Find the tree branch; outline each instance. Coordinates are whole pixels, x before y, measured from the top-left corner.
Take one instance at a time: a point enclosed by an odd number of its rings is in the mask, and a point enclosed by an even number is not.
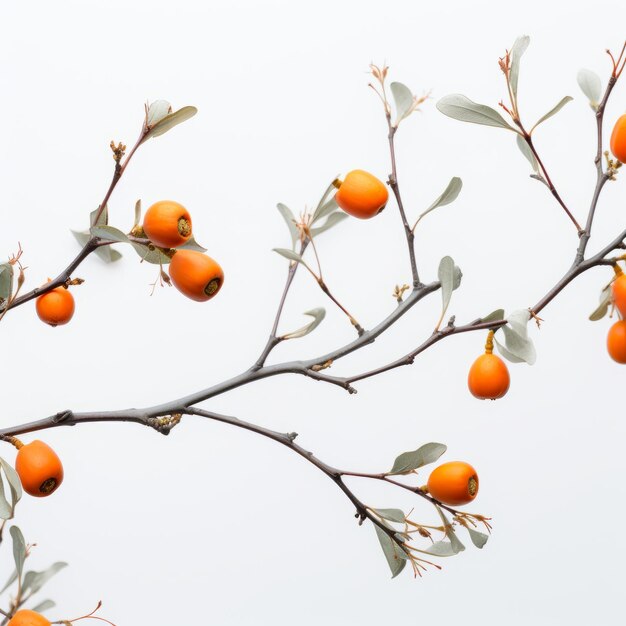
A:
[[[610,95],[617,81],[617,76],[611,76],[609,80],[603,97],[596,111],[597,139],[597,149],[594,161],[597,173],[597,181],[590,207],[585,228],[580,240],[574,263],[580,263],[584,258],[586,247],[591,236],[591,232],[596,208],[602,189],[610,176],[604,170],[602,164],[603,142],[603,122],[605,109]]]
[[[403,205],[398,182],[394,140],[397,127],[392,126],[390,113],[386,109],[386,116],[388,128],[388,138],[391,160],[392,171],[389,177],[388,183],[392,190],[396,199],[404,229],[408,247],[414,289],[419,289],[422,285],[417,268],[414,245],[414,233],[408,222]]]

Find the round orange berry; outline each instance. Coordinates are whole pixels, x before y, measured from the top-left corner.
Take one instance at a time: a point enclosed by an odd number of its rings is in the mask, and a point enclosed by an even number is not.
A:
[[[613,129],[610,141],[610,145],[611,151],[616,158],[623,163],[626,163],[626,113],[617,119]]]
[[[36,497],[44,497],[53,493],[62,483],[64,474],[61,462],[56,453],[45,443],[39,440],[35,440],[22,446],[17,453],[15,468],[20,478],[24,490],[29,494]]]
[[[483,399],[490,399],[494,400],[503,397],[508,391],[510,384],[510,376],[507,366],[501,358],[491,353],[485,353],[477,358],[470,368],[468,376],[468,386],[470,391],[476,398]]]
[[[7,626],[51,626],[51,622],[42,615],[34,611],[25,609],[16,612],[15,614],[8,623]]]
[[[617,362],[621,364],[626,364],[626,320],[621,320],[614,323],[609,330],[607,338],[607,349],[610,356]]]
[[[353,170],[347,174],[343,182],[337,181],[339,188],[335,195],[335,199],[339,207],[352,216],[362,219],[372,218],[385,208],[388,198],[388,191],[386,185],[372,174],[362,170]]]
[[[192,232],[192,224],[189,212],[179,203],[167,200],[157,202],[147,209],[143,222],[143,229],[146,235],[156,246],[164,248],[175,248],[182,245],[190,239]]]
[[[36,301],[36,310],[39,318],[44,322],[54,327],[60,325],[66,324],[72,319],[75,309],[75,304],[73,296],[67,288],[63,287],[57,287],[38,297]]]
[[[459,461],[455,461],[442,464],[433,470],[429,477],[427,485],[428,492],[437,500],[449,506],[457,506],[466,504],[474,500],[478,492],[479,483],[477,474],[473,467],[467,463]]]
[[[224,274],[220,265],[209,256],[198,251],[190,250],[178,250],[173,256],[169,266],[169,273],[173,284],[183,294],[193,300],[202,302],[212,298],[219,292],[224,280]]]

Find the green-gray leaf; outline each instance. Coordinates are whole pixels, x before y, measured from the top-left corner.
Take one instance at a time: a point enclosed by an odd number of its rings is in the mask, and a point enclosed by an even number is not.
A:
[[[302,257],[294,251],[282,248],[274,248],[273,251],[286,258],[293,261],[300,263],[308,269],[313,273],[309,266],[306,263]]]
[[[313,321],[299,329],[290,333],[283,335],[283,339],[293,339],[302,337],[312,332],[321,323],[327,313],[324,308],[320,307],[305,312],[304,314],[308,316],[313,317]]]
[[[513,362],[523,361],[531,365],[535,363],[536,359],[536,352],[532,340],[528,337],[524,337],[519,334],[512,328],[507,325],[501,327],[505,337],[505,342],[506,352],[501,351],[504,356]],[[515,359],[510,358],[511,354]]]
[[[532,168],[535,173],[539,173],[539,168],[538,163],[527,142],[523,138],[519,133],[516,137],[516,142],[518,147],[521,152],[531,165]]]
[[[17,473],[13,467],[7,462],[4,459],[0,458],[0,466],[9,484],[11,495],[11,517],[12,517],[17,503],[21,499],[23,492],[21,482]]]
[[[26,544],[22,532],[17,526],[13,525],[10,529],[10,533],[13,541],[13,554],[16,567],[17,575],[20,579],[22,574],[24,562],[26,557]]]
[[[13,291],[13,276],[14,274],[12,265],[8,263],[0,264],[0,304],[9,300]]]
[[[449,557],[454,556],[459,553],[455,549],[450,541],[446,541],[442,540],[434,543],[428,547],[424,549],[420,549],[420,551],[425,553],[431,555],[439,557]]]
[[[108,246],[96,247],[95,254],[103,260],[108,263],[116,261],[122,258],[122,254]],[[80,245],[84,247],[91,238],[91,235],[89,231],[78,231],[70,230]]]
[[[612,294],[611,285],[609,285],[603,289],[600,295],[600,302],[598,306],[589,316],[589,320],[593,321],[597,321],[601,319],[606,315],[611,304],[612,298]]]
[[[132,248],[133,247],[142,260],[151,264],[162,265],[170,264],[171,258],[160,249],[154,246],[149,246],[131,241]]]
[[[414,97],[410,89],[400,82],[392,82],[390,86],[396,109],[396,120],[394,125],[397,127],[401,121],[407,117],[412,113],[414,104]]]
[[[47,599],[39,603],[30,610],[34,610],[33,611],[41,613],[47,610],[56,606],[56,603],[50,599]]]
[[[312,238],[332,228],[342,221],[348,218],[348,214],[347,214],[342,211],[337,211],[330,214],[324,223],[318,227],[311,229]]]
[[[538,120],[533,127],[530,132],[532,132],[539,125],[554,115],[558,112],[569,102],[574,99],[569,96],[565,96],[547,113]]]
[[[467,528],[470,538],[472,542],[477,548],[482,549],[487,542],[489,538],[487,534],[480,532],[470,528]]]
[[[589,99],[589,103],[592,109],[597,110],[601,97],[601,78],[594,72],[587,69],[582,69],[578,72],[577,81],[584,95]]]
[[[325,215],[329,214],[338,207],[332,194],[336,191],[335,181],[337,180],[339,175],[337,175],[333,181],[329,184],[321,198],[313,214],[311,223],[313,224]]]
[[[462,180],[458,177],[453,177],[444,191],[418,218],[417,223],[426,215],[438,207],[447,205],[453,202],[458,196],[462,188]]]
[[[4,488],[4,484],[2,479],[0,476],[0,519],[4,520],[11,519],[13,515],[13,511],[11,505],[6,498]]]
[[[443,523],[445,529],[445,533],[449,540],[454,554],[457,554],[466,548],[458,538],[452,526],[452,525],[443,511],[439,506],[435,504],[435,507]]]
[[[177,249],[184,249],[193,250],[201,252],[205,252],[208,250],[205,248],[196,241],[193,233],[188,240],[183,244],[177,247]]]
[[[392,574],[392,578],[395,578],[405,568],[407,555],[381,528],[376,525],[374,525],[380,544]]]
[[[493,311],[489,314],[481,318],[481,323],[489,322],[494,321],[499,321],[504,319],[504,313],[505,315],[504,309],[498,309]]]
[[[134,227],[138,226],[141,220],[141,201],[139,198],[136,202],[134,210],[134,218],[133,227]]]
[[[197,112],[197,108],[192,106],[186,106],[174,112],[169,114],[164,117],[151,128],[144,136],[142,143],[153,137],[160,136],[177,125],[193,117]]]
[[[69,565],[65,562],[56,562],[45,570],[40,572],[32,571],[27,571],[24,577],[23,588],[24,592],[29,588],[33,594],[37,592],[56,574]]]
[[[125,234],[120,230],[114,227],[106,225],[101,225],[97,226],[91,227],[90,232],[92,236],[108,241],[127,243],[129,240],[126,234]]]
[[[497,111],[485,105],[475,103],[468,98],[460,94],[451,94],[440,99],[436,105],[440,112],[448,116],[461,121],[496,127],[507,129],[516,132],[518,132],[507,123]]]
[[[404,524],[405,522],[405,516],[402,510],[393,508],[388,509],[373,509],[374,512],[382,518],[395,523]]]
[[[277,206],[278,211],[280,212],[287,225],[291,237],[292,245],[292,249],[295,249],[295,245],[299,238],[299,230],[296,225],[296,221],[294,216],[291,210],[285,205],[281,203],[278,203]]]
[[[405,474],[431,463],[439,459],[441,455],[445,453],[447,447],[443,444],[431,442],[423,445],[416,450],[403,453],[398,456],[395,460],[392,468],[388,474]]]
[[[100,207],[90,213],[90,227],[98,225],[104,225],[108,224],[108,208],[106,205],[104,209],[98,218],[97,223],[95,221],[99,211]]]
[[[527,36],[522,36],[517,38],[511,50],[510,81],[512,92],[517,99],[517,95],[520,61],[521,57],[527,49],[531,39]]]
[[[453,259],[451,257],[447,256],[440,261],[438,272],[438,277],[441,284],[442,302],[442,316],[444,315],[449,305],[452,293],[455,288],[455,282],[460,282]]]

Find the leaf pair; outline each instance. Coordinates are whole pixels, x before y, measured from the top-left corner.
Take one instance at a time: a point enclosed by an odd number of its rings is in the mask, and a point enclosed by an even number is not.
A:
[[[531,317],[529,309],[524,309],[510,313],[507,317],[507,324],[501,327],[505,339],[504,346],[496,339],[495,340],[497,347],[502,356],[511,362],[516,363],[526,362],[530,365],[534,364],[536,360],[536,353],[533,341],[528,335],[527,326]]]
[[[530,161],[534,171],[537,172],[537,166],[530,150],[525,149],[519,140],[521,136],[524,143],[522,131],[506,121],[498,111],[486,105],[476,103],[461,94],[453,94],[441,98],[436,105],[440,112],[450,117],[461,121],[506,129],[515,132],[518,136],[518,146],[526,158]],[[513,113],[517,113],[517,95],[519,75],[520,61],[530,42],[529,36],[518,37],[511,50],[510,57],[509,82],[511,90]],[[535,128],[560,111],[566,104],[573,99],[569,96],[565,96],[551,109],[536,122],[528,132],[530,136]]]

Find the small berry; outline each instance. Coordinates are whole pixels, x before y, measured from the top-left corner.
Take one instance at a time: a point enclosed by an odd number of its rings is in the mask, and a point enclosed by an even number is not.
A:
[[[183,206],[175,201],[158,201],[147,209],[143,222],[143,229],[146,235],[156,246],[164,248],[175,248],[182,245],[190,239],[192,232],[191,216]]]
[[[224,280],[223,270],[217,262],[209,256],[198,251],[190,250],[178,250],[173,256],[169,266],[169,273],[173,284],[183,294],[193,300],[202,302],[213,298],[221,288]]]
[[[437,500],[449,506],[457,506],[466,504],[474,500],[478,492],[479,483],[477,474],[473,467],[467,463],[459,461],[455,461],[442,464],[433,470],[429,477],[427,485],[428,492]]]
[[[337,180],[335,184],[339,187],[335,197],[338,206],[352,216],[362,219],[372,218],[384,209],[388,200],[388,191],[386,185],[372,174],[362,170],[353,170],[347,174],[343,182]]]
[[[20,478],[24,490],[29,494],[36,497],[45,497],[51,495],[62,483],[64,474],[62,464],[56,453],[45,443],[39,440],[35,440],[30,443],[21,446],[18,451],[15,466],[16,471]]]

